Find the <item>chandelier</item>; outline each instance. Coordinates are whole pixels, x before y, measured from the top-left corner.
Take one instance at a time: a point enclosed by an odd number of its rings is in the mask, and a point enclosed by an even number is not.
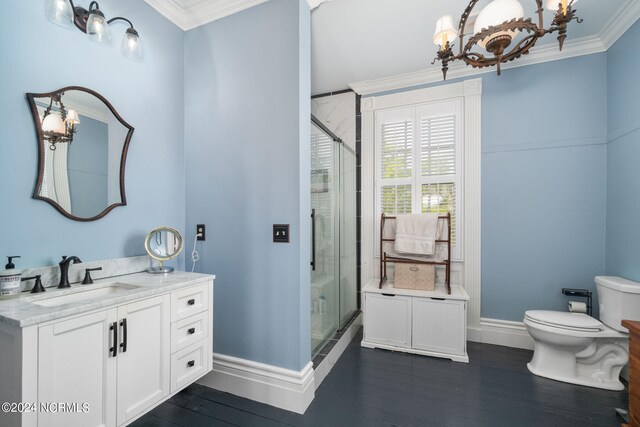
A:
[[[80,122],[78,113],[72,109],[66,110],[61,98],[64,93],[62,91],[51,96],[50,104],[44,113],[42,120],[42,130],[44,139],[50,144],[50,150],[55,150],[58,143],[72,143],[74,135],[77,131],[77,126]],[[54,107],[54,103],[58,105],[54,109],[58,111],[51,111]]]
[[[446,81],[449,62],[461,60],[475,68],[497,66],[497,75],[501,75],[501,65],[527,54],[539,38],[554,32],[558,33],[559,48],[561,51],[566,37],[568,23],[575,19],[579,24],[583,21],[575,15],[573,4],[579,0],[545,0],[545,8],[556,13],[548,30],[543,27],[543,0],[536,0],[538,20],[538,24],[534,23],[531,18],[524,19],[524,10],[518,0],[494,0],[481,10],[474,24],[473,33],[465,43],[464,31],[472,11],[479,0],[471,0],[461,17],[457,32],[455,29],[451,15],[445,15],[437,21],[433,42],[440,48],[432,64],[441,60],[443,77]],[[459,36],[459,54],[453,54],[453,42]],[[520,32],[523,36],[516,40]]]

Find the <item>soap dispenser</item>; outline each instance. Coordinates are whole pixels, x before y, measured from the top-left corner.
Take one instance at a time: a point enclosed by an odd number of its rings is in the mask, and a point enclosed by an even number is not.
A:
[[[21,292],[21,272],[15,269],[15,266],[12,261],[15,258],[20,258],[20,256],[8,256],[8,262],[5,266],[5,270],[0,271],[0,300],[10,299],[19,297]]]

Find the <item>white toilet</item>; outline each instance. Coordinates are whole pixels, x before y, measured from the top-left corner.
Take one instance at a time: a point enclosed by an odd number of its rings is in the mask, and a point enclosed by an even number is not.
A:
[[[532,310],[525,313],[524,323],[529,333],[534,340],[534,354],[528,368],[533,374],[560,381],[609,390],[623,390],[624,386],[619,379],[620,372],[628,360],[628,331],[620,325],[623,319],[640,320],[640,284],[620,277],[610,276],[597,276],[596,281],[601,322],[583,313],[577,313],[541,310]]]

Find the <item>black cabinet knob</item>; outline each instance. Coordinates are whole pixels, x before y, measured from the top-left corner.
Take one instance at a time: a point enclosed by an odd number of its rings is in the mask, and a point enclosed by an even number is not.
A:
[[[195,328],[192,328],[188,329],[188,334],[194,334],[195,332]]]
[[[187,302],[188,305],[194,305],[195,303],[195,299],[189,299]]]
[[[195,361],[193,360],[192,360],[188,362],[187,365],[189,367],[193,367],[195,365]]]

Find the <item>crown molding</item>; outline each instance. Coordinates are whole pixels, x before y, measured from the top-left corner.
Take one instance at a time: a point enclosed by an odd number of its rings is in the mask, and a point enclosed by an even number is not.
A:
[[[607,50],[640,18],[640,1],[634,0],[627,0],[626,2],[618,11],[604,26],[598,35],[599,38],[602,42]]]
[[[187,5],[186,0],[146,0],[144,1],[184,31],[188,31],[195,28],[236,13],[268,1],[269,0],[200,0],[192,2]]]
[[[585,55],[606,51],[605,45],[596,37],[589,37],[565,43],[563,51],[559,52],[556,43],[533,49],[529,54],[507,64],[502,65],[503,70]],[[350,88],[360,95],[367,95],[410,87],[423,85],[443,81],[441,68],[431,67],[431,68],[414,72],[377,79],[363,81],[349,84]],[[450,66],[447,75],[448,80],[487,73],[496,72],[495,67],[476,69],[461,62]]]
[[[530,53],[514,61],[502,65],[503,70],[602,52],[608,50],[640,17],[640,0],[628,0],[618,10],[597,35],[567,41],[562,51],[558,50],[557,44],[553,43],[538,47],[534,47]],[[350,83],[349,87],[360,95],[367,95],[410,87],[424,85],[443,81],[440,68],[430,67],[430,68],[414,72],[382,78]],[[495,67],[476,69],[461,62],[450,65],[447,75],[448,80],[493,72],[495,72]]]

